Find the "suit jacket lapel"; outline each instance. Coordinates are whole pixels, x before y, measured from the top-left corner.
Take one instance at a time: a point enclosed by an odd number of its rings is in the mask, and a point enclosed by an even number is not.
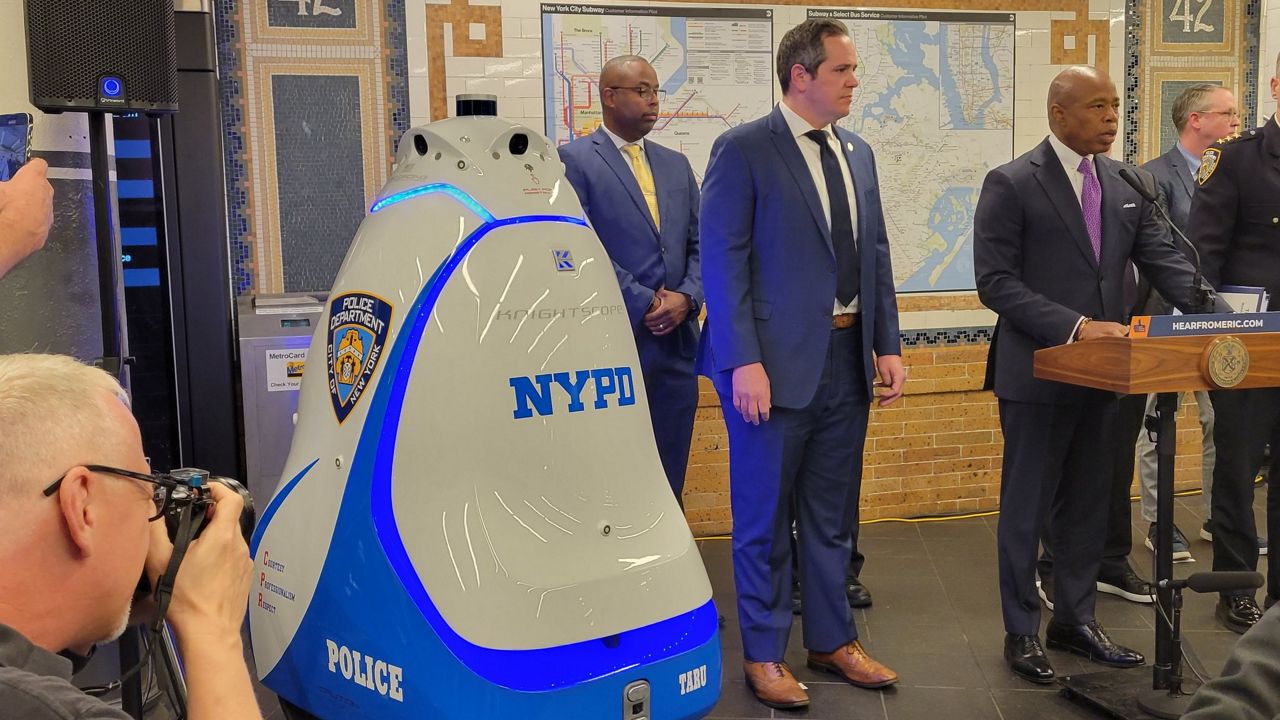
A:
[[[610,137],[604,133],[603,129],[599,129],[592,135],[596,152],[614,173],[627,191],[636,207],[644,217],[655,234],[659,232],[650,213],[633,171],[629,166],[629,159],[623,157],[623,153],[619,150]],[[659,211],[661,217],[661,205]],[[651,164],[651,173],[653,169]]]
[[[1185,164],[1185,160],[1181,156],[1181,152],[1176,145],[1167,155],[1169,164],[1173,169],[1174,173],[1179,179],[1185,195],[1188,199],[1192,197],[1194,190],[1191,184],[1192,178]],[[1171,197],[1168,202],[1172,205]]]
[[[819,198],[817,189],[813,178],[786,121],[783,117],[779,108],[775,107],[768,119],[775,147],[794,179],[816,224],[820,229],[827,246],[834,254],[829,226]]]
[[[1097,264],[1086,228],[1080,203],[1058,157],[1047,138],[1033,152],[1031,160],[1037,167],[1034,175],[1054,206],[1067,229],[1081,251],[1092,264]],[[1104,236],[1106,224],[1104,216]]]
[[[678,183],[672,179],[674,175],[674,169],[668,165],[666,158],[649,150],[653,144],[646,141],[645,148],[650,170],[653,175],[657,196],[660,224],[664,225],[668,223],[668,219],[673,211],[674,203],[673,189]],[[657,230],[661,237],[662,231],[660,226]]]

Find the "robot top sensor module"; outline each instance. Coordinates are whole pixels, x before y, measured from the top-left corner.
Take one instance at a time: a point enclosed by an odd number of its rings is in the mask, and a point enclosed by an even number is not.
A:
[[[312,340],[286,472],[251,541],[255,573],[249,612],[254,657],[261,681],[280,696],[289,718],[507,718],[660,720],[704,717],[719,698],[721,663],[716,612],[702,559],[663,473],[654,440],[632,331],[610,260],[587,221],[556,153],[541,134],[495,117],[492,99],[460,98],[460,116],[410,130],[399,143],[394,172],[361,225],[338,274],[323,321]]]

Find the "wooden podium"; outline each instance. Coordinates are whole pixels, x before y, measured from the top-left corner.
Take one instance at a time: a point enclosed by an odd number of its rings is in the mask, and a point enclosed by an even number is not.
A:
[[[1105,671],[1061,678],[1063,693],[1120,718],[1179,718],[1192,695],[1183,691],[1179,631],[1180,591],[1186,584],[1172,581],[1173,499],[1177,392],[1254,388],[1280,386],[1280,332],[1243,332],[1236,334],[1184,335],[1172,337],[1105,337],[1036,351],[1033,368],[1037,378],[1128,394],[1157,394],[1156,415],[1146,419],[1145,427],[1155,433],[1158,459],[1156,545],[1154,583],[1157,589],[1155,658],[1150,688],[1131,670]],[[1135,318],[1134,327],[1141,330],[1143,318]]]

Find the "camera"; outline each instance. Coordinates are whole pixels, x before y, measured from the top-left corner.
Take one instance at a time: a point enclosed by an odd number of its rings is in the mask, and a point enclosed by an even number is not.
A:
[[[210,471],[194,468],[180,468],[171,471],[166,475],[175,482],[164,512],[164,519],[170,541],[176,543],[182,515],[187,506],[191,508],[190,540],[194,540],[200,536],[208,520],[208,508],[215,503],[209,487],[209,483],[218,483],[236,492],[243,499],[244,506],[239,520],[241,531],[247,544],[251,539],[256,520],[256,513],[252,497],[244,485],[232,478],[211,475]]]

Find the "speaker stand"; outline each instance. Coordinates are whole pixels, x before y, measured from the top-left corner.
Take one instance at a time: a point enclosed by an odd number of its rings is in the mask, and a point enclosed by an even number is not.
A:
[[[1133,670],[1113,670],[1061,678],[1062,695],[1125,720],[1142,720],[1146,718],[1179,718],[1186,711],[1192,693],[1185,692],[1182,686],[1180,628],[1181,593],[1171,587],[1174,514],[1174,473],[1176,393],[1158,393],[1155,416],[1146,418],[1146,429],[1155,434],[1158,460],[1155,570],[1154,574],[1157,593],[1155,608],[1155,657],[1150,684],[1139,682],[1143,676]]]

